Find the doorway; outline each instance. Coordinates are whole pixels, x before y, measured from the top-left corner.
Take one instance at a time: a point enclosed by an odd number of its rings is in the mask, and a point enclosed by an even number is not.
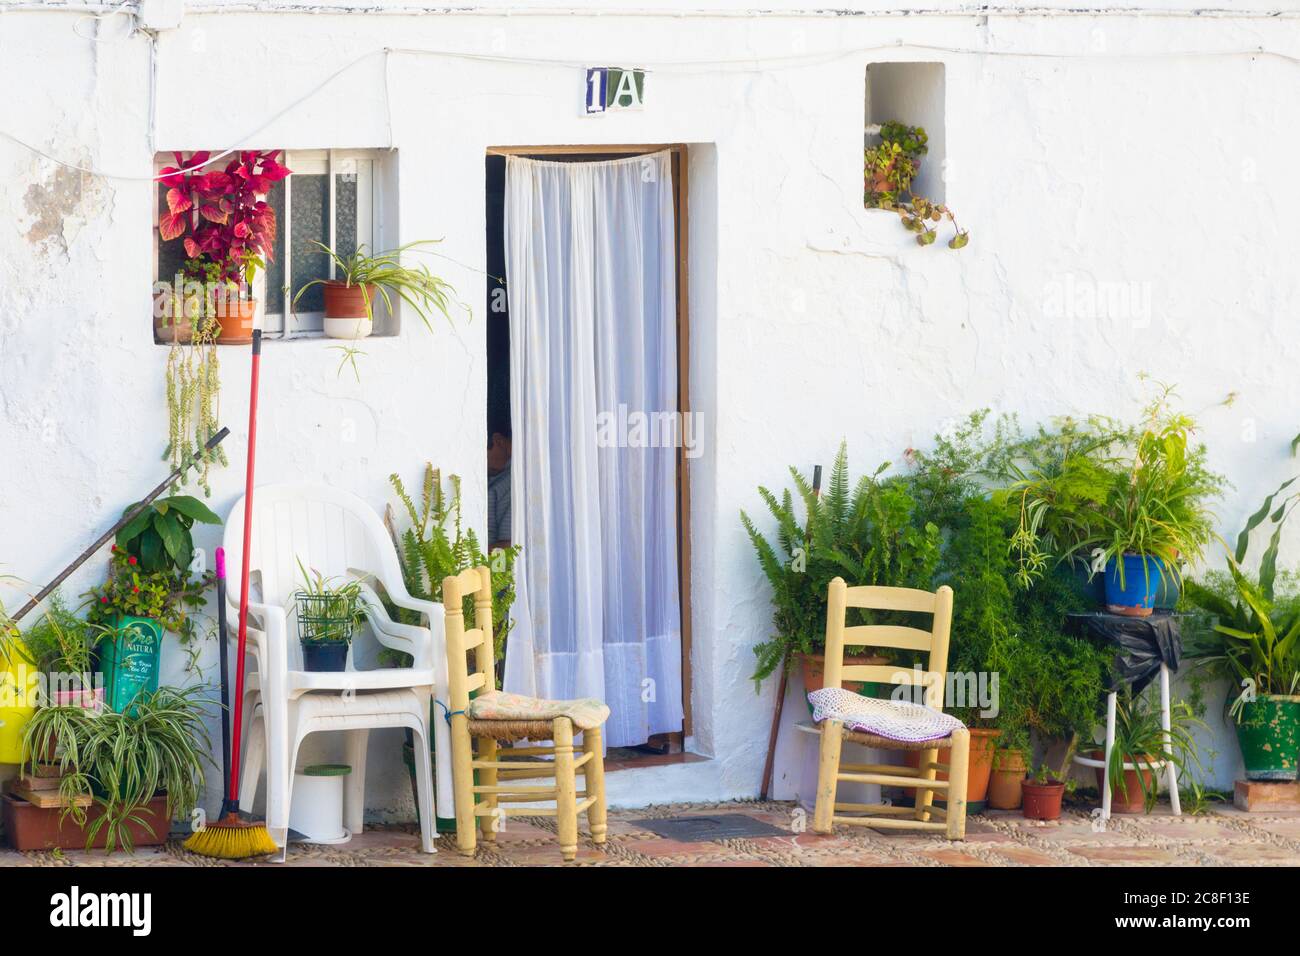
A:
[[[522,292],[521,282],[511,295],[510,254],[507,248],[507,157],[540,160],[542,165],[586,164],[593,169],[613,168],[629,162],[665,162],[671,181],[670,241],[671,272],[661,296],[667,304],[667,336],[650,360],[662,364],[672,372],[671,393],[655,410],[677,415],[677,445],[669,452],[671,473],[665,486],[672,499],[672,518],[664,522],[651,522],[631,536],[660,533],[674,557],[675,608],[680,634],[675,650],[670,684],[680,716],[669,726],[658,725],[641,741],[633,734],[620,746],[611,746],[610,758],[616,765],[682,753],[685,736],[690,733],[690,489],[683,426],[689,416],[689,331],[686,259],[687,220],[686,146],[633,146],[496,148],[489,151],[485,161],[487,298],[487,442],[489,450],[489,518],[494,528],[519,527],[513,509],[525,507],[526,497],[515,490],[508,497],[512,520],[501,523],[502,496],[491,493],[492,486],[501,484],[502,465],[513,458],[502,450],[516,448],[518,397],[512,410],[512,304]],[[624,333],[622,324],[605,317],[603,327],[616,348],[638,346],[638,342],[616,340]],[[553,560],[544,570],[532,569],[531,575],[573,574]],[[572,319],[565,308],[557,308],[546,319],[557,327]],[[601,447],[599,455],[627,456],[629,452],[621,445],[617,448]],[[626,675],[609,673],[620,669],[607,662],[604,668],[613,680],[626,680]],[[612,512],[601,515],[607,533],[614,518]],[[557,461],[544,468],[569,468],[568,463]],[[516,362],[525,343],[514,342]],[[508,672],[516,666],[507,647]],[[552,278],[558,284],[567,264]],[[545,617],[548,608],[540,606],[537,613]],[[615,409],[602,409],[598,415],[613,413]],[[516,221],[529,217],[516,211]],[[606,627],[619,627],[605,617]],[[518,263],[515,272],[530,268]],[[529,334],[515,329],[516,338]],[[510,473],[524,466],[511,464]],[[543,222],[545,214],[529,222]],[[490,529],[489,539],[500,533]]]

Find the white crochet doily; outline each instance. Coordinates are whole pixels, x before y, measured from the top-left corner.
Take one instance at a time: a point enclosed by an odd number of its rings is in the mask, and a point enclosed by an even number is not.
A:
[[[880,699],[865,697],[843,688],[823,688],[807,695],[814,709],[813,720],[819,723],[826,719],[839,720],[849,729],[903,742],[920,742],[945,738],[964,725],[956,718],[926,706],[909,701]]]

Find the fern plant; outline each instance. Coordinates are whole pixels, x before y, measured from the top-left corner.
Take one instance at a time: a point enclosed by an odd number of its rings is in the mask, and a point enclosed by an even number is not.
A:
[[[386,512],[386,524],[396,544],[405,584],[412,595],[430,601],[441,601],[443,578],[485,563],[491,568],[493,591],[494,648],[497,661],[503,660],[507,636],[512,626],[509,612],[515,598],[514,563],[521,549],[518,545],[496,550],[490,556],[484,554],[474,531],[463,526],[461,500],[461,479],[455,475],[449,476],[451,495],[444,491],[440,470],[427,463],[418,503],[413,499],[396,473],[390,475],[390,481],[410,525],[398,532],[396,515],[391,505]],[[389,608],[395,619],[418,624],[418,613],[404,609]],[[473,620],[473,601],[467,597],[464,609],[468,619]]]
[[[776,522],[775,544],[764,537],[748,514],[741,511],[741,520],[772,590],[774,635],[753,649],[758,659],[752,678],[758,684],[779,667],[790,663],[794,653],[813,654],[823,648],[828,583],[838,575],[854,585],[879,584],[930,589],[939,558],[941,536],[935,523],[916,521],[917,503],[906,482],[899,477],[883,477],[888,463],[850,485],[846,443],[842,443],[833,466],[825,495],[819,497],[808,478],[792,466],[789,471],[796,491],[783,490],[780,498],[764,486],[758,492]],[[795,493],[803,510],[802,524],[795,503]]]

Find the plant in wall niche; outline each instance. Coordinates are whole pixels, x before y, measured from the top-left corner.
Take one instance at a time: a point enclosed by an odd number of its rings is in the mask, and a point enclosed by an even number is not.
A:
[[[945,205],[914,194],[912,184],[920,170],[922,158],[928,151],[928,136],[923,128],[909,126],[895,121],[881,124],[878,133],[881,142],[865,149],[865,183],[864,202],[865,206],[897,212],[905,228],[915,233],[917,243],[923,246],[932,245],[937,235],[934,227],[945,219],[952,223],[956,234],[947,242],[950,249],[961,249],[969,243],[969,232],[960,228],[951,210]]]
[[[418,506],[397,474],[390,475],[390,482],[411,524],[399,533],[392,507],[386,510],[385,522],[397,548],[405,584],[411,595],[434,602],[441,602],[443,578],[486,563],[490,568],[493,584],[493,609],[495,658],[500,666],[504,660],[507,637],[512,626],[510,612],[515,596],[513,568],[521,547],[498,548],[489,555],[484,555],[474,530],[463,527],[461,512],[461,481],[457,475],[450,475],[451,495],[443,490],[441,472],[428,463],[425,469]],[[390,608],[393,620],[417,624],[419,615],[406,609]],[[472,599],[466,599],[467,620],[472,620]]]
[[[815,493],[809,480],[792,466],[789,471],[804,509],[802,525],[791,491],[784,490],[780,499],[764,486],[758,492],[777,523],[775,545],[761,534],[749,515],[741,511],[741,520],[772,590],[774,634],[754,648],[757,662],[752,678],[757,684],[799,654],[815,658],[823,650],[827,594],[830,581],[838,575],[855,585],[874,584],[931,589],[940,553],[940,530],[933,522],[917,523],[917,501],[903,477],[882,477],[888,462],[850,487],[846,444],[842,444],[836,457],[825,496]]]
[[[200,697],[201,688],[176,689],[164,687],[140,698],[131,714],[93,714],[80,707],[49,707],[38,710],[25,729],[24,748],[31,773],[35,771],[36,755],[53,755],[62,775],[59,790],[66,806],[57,812],[84,828],[87,847],[103,832],[109,852],[119,846],[129,851],[133,848],[131,825],[156,835],[147,807],[159,794],[166,794],[164,824],[179,812],[189,813],[200,801],[204,769],[211,747],[204,724],[206,704]],[[86,809],[76,803],[90,797],[103,811],[88,823]]]
[[[321,243],[313,242],[332,262],[336,277],[332,279],[314,279],[302,286],[292,300],[295,307],[303,294],[316,285],[323,286],[325,308],[324,315],[324,332],[329,337],[354,341],[372,334],[375,302],[380,299],[391,314],[395,300],[406,302],[432,332],[431,312],[437,311],[450,321],[448,307],[455,293],[452,287],[423,264],[407,265],[402,262],[403,254],[428,250],[423,247],[435,245],[437,240],[423,240],[410,243],[389,251],[368,255],[363,245],[349,255],[344,255]],[[340,369],[349,361],[357,374],[355,358],[360,352],[353,346],[340,348],[345,353]]]
[[[336,579],[326,577],[316,569],[309,571],[298,561],[304,586],[294,593],[299,637],[301,643],[305,670],[336,672],[345,670],[348,650],[354,631],[367,619],[360,581],[355,580],[336,583]]]

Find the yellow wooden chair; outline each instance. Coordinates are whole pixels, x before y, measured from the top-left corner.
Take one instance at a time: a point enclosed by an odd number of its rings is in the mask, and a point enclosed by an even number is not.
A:
[[[969,743],[969,732],[964,728],[954,730],[947,738],[921,743],[909,743],[846,729],[841,721],[827,718],[818,725],[820,736],[820,761],[813,830],[828,835],[836,823],[887,829],[914,829],[942,832],[951,840],[964,840]],[[844,680],[915,685],[918,679],[924,688],[924,704],[939,711],[943,706],[953,598],[951,587],[943,586],[934,593],[914,589],[871,586],[849,587],[838,577],[829,584],[824,675],[824,687],[839,688]],[[835,802],[839,781],[916,789],[915,807]],[[929,653],[925,671],[885,665],[844,665],[845,645],[905,649]],[[846,740],[873,748],[921,751],[918,767],[841,763],[841,746]],[[932,614],[931,631],[896,625],[868,625],[845,627],[848,607]],[[947,797],[947,810],[932,805],[936,792]],[[939,749],[949,750],[948,763],[938,763]],[[937,771],[947,771],[949,780],[936,780]]]
[[[480,566],[443,579],[443,599],[449,675],[451,739],[458,851],[471,856],[476,850],[476,821],[486,842],[492,842],[505,815],[555,815],[562,858],[569,862],[577,856],[578,814],[585,812],[594,844],[606,842],[607,824],[601,728],[610,711],[597,700],[548,701],[495,691],[491,577],[488,566]],[[463,599],[473,596],[476,627],[464,629]],[[502,749],[498,745],[523,740],[551,741],[553,745]],[[501,804],[555,801],[550,807],[509,807]],[[525,785],[511,781],[554,777],[554,783]],[[575,756],[574,730],[582,732],[581,756]],[[576,776],[584,778],[584,790],[577,790]],[[472,667],[467,654],[475,652]],[[470,693],[480,691],[471,702]]]

